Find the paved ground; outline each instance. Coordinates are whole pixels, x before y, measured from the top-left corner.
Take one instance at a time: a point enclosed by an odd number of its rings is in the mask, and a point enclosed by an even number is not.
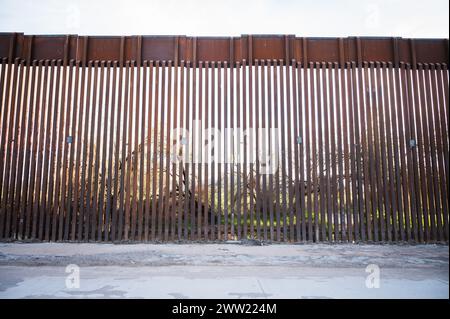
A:
[[[68,244],[46,243],[39,244],[3,243],[0,247],[0,298],[221,298],[449,298],[449,246],[439,245],[327,245],[322,244],[306,245],[272,245],[258,246],[238,244],[141,244],[129,245],[99,244]],[[66,273],[66,267],[71,264],[79,266],[79,288],[76,287],[76,273]],[[376,276],[379,268],[379,288],[367,288],[376,285]]]

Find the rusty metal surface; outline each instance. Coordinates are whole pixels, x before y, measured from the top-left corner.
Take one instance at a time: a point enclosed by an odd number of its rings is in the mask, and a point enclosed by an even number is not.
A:
[[[88,61],[119,61],[121,66],[126,61],[136,61],[141,65],[146,61],[175,61],[179,66],[181,61],[227,61],[230,66],[245,61],[253,63],[257,60],[282,60],[290,64],[292,60],[301,61],[338,63],[342,68],[345,62],[358,61],[373,61],[399,63],[449,63],[448,39],[417,39],[362,37],[334,38],[303,38],[292,35],[243,35],[239,37],[202,37],[180,36],[89,36],[67,35],[26,35],[22,33],[0,33],[0,58],[19,58],[27,60],[58,59],[78,60],[84,63]]]

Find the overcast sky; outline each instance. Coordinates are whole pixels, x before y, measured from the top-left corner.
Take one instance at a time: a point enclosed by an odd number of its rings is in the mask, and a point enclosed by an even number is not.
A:
[[[165,34],[223,36],[246,34],[295,34],[299,36],[388,36],[415,37],[449,37],[449,0],[317,0],[313,1],[295,0],[227,0],[223,1],[203,0],[165,0],[161,1],[153,0],[142,1],[136,0],[68,0],[43,0],[39,1],[27,0],[0,0],[0,32],[18,31],[28,34],[61,34],[102,35]]]

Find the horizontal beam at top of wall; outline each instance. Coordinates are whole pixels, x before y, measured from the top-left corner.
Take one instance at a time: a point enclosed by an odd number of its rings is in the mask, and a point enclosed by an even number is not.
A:
[[[201,37],[179,36],[89,36],[67,35],[25,35],[21,33],[0,33],[0,58],[11,61],[17,58],[25,60],[75,60],[85,64],[89,61],[116,61],[122,65],[127,61],[135,61],[140,64],[144,61],[172,61],[177,64],[182,60],[194,63],[199,61],[226,62],[230,65],[245,61],[253,63],[257,60],[281,60],[290,62],[294,59],[306,65],[312,62],[320,62],[337,63],[342,66],[345,62],[355,62],[360,65],[366,61],[390,62],[397,66],[400,62],[412,64],[421,63],[448,63],[448,39],[414,39],[378,37],[316,38],[304,38],[291,35],[243,35],[239,37]]]

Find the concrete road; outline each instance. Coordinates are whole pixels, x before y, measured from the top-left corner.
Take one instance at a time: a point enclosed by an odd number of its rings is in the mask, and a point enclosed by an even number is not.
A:
[[[448,246],[436,245],[277,245],[258,246],[233,244],[173,244],[161,245],[155,244],[118,245],[108,244],[30,244],[12,243],[0,245],[0,298],[307,298],[449,298]]]

